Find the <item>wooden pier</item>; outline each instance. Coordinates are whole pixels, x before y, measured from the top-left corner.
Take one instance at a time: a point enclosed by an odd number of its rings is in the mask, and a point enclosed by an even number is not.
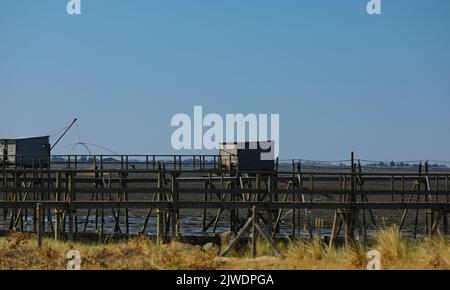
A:
[[[225,231],[231,236],[230,247],[243,236],[254,237],[258,235],[267,240],[276,249],[271,240],[278,236],[288,236],[292,238],[303,236],[328,235],[330,246],[341,236],[347,244],[358,240],[365,241],[371,232],[390,224],[395,224],[414,237],[448,233],[448,214],[450,209],[449,172],[430,172],[427,164],[420,164],[418,171],[363,171],[352,158],[349,165],[325,170],[304,170],[298,160],[277,165],[275,171],[239,171],[220,168],[220,156],[150,156],[52,156],[50,166],[41,166],[38,159],[31,168],[21,168],[19,160],[14,166],[0,166],[0,210],[3,230],[36,232],[41,237],[43,233],[53,233],[56,240],[66,235],[70,241],[79,233],[128,235],[133,234],[154,235],[158,241],[182,239],[182,232],[192,231],[203,235],[214,236]],[[197,217],[200,222],[188,225],[190,229],[184,230],[184,218]]]

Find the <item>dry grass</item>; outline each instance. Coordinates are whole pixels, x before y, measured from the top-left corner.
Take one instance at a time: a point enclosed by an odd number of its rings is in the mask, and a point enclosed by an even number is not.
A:
[[[82,257],[82,269],[144,269],[148,270],[157,269],[196,269],[200,270],[213,269],[220,267],[220,262],[215,260],[216,251],[205,252],[199,247],[176,243],[159,246],[145,238],[133,238],[126,242],[103,244],[87,244],[58,242],[51,240],[44,240],[42,249],[38,251],[36,240],[31,236],[23,234],[15,233],[6,238],[0,239],[0,269],[65,269],[67,265],[66,253],[73,249],[79,251]]]
[[[214,248],[206,252],[201,247],[177,243],[172,243],[160,246],[143,237],[130,239],[126,242],[102,244],[89,244],[57,242],[49,239],[44,241],[42,249],[37,249],[35,237],[23,234],[15,233],[5,238],[0,238],[0,269],[65,269],[67,264],[66,253],[73,248],[81,252],[82,258],[82,269],[89,269],[265,269],[365,269],[367,264],[366,254],[368,250],[378,250],[381,254],[382,269],[450,269],[450,244],[447,238],[438,236],[420,241],[414,241],[402,238],[397,227],[392,227],[378,232],[369,248],[359,244],[349,247],[343,246],[329,250],[326,244],[321,239],[303,240],[292,241],[288,246],[278,245],[283,253],[281,257],[270,257],[270,248],[267,243],[259,242],[258,247],[259,258],[251,259],[249,250],[244,249],[240,252],[229,253],[231,257],[223,258],[218,257],[219,248]]]

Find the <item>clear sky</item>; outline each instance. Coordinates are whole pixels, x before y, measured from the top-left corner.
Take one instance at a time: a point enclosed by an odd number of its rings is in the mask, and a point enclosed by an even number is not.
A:
[[[79,130],[82,141],[104,145],[122,154],[171,154],[170,137],[174,129],[170,125],[171,117],[177,113],[193,114],[193,105],[202,105],[205,113],[280,113],[281,158],[299,158],[325,160],[346,159],[352,149],[360,158],[379,160],[408,160],[425,159],[450,160],[450,0],[382,0],[382,16],[369,16],[366,11],[367,0],[140,0],[82,0],[82,16],[69,16],[65,11],[66,0],[0,0],[0,137],[37,135],[65,127],[74,116],[79,118]],[[61,146],[77,142],[76,128],[62,141]],[[71,146],[58,149],[55,153],[70,153]]]

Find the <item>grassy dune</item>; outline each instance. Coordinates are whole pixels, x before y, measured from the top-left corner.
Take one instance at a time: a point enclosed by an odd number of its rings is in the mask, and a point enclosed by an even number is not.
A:
[[[80,251],[82,258],[81,269],[238,269],[365,269],[367,264],[366,251],[376,249],[381,253],[381,263],[383,269],[450,269],[450,245],[448,239],[440,236],[420,241],[415,241],[402,238],[395,227],[378,232],[373,243],[367,248],[363,246],[343,247],[336,248],[329,251],[324,243],[319,238],[307,241],[293,241],[287,246],[279,245],[283,253],[281,257],[270,257],[268,245],[262,242],[258,244],[258,251],[261,256],[255,259],[251,259],[249,249],[244,249],[238,252],[234,251],[225,258],[218,257],[219,248],[213,248],[205,252],[201,247],[177,243],[159,246],[145,238],[134,238],[126,242],[102,244],[87,244],[59,242],[48,239],[44,241],[42,249],[37,248],[35,237],[30,235],[14,233],[7,237],[0,239],[0,269],[65,269],[67,264],[66,253],[73,249]]]

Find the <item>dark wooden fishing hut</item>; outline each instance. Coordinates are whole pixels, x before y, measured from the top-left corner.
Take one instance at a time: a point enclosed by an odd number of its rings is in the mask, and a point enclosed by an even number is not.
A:
[[[273,141],[265,141],[261,142],[250,142],[222,143],[219,152],[220,165],[222,169],[245,171],[274,171],[275,169],[274,147],[275,145]]]
[[[34,168],[48,168],[50,165],[50,148],[49,136],[39,136],[41,137],[36,137],[13,139],[0,139],[0,167]]]

